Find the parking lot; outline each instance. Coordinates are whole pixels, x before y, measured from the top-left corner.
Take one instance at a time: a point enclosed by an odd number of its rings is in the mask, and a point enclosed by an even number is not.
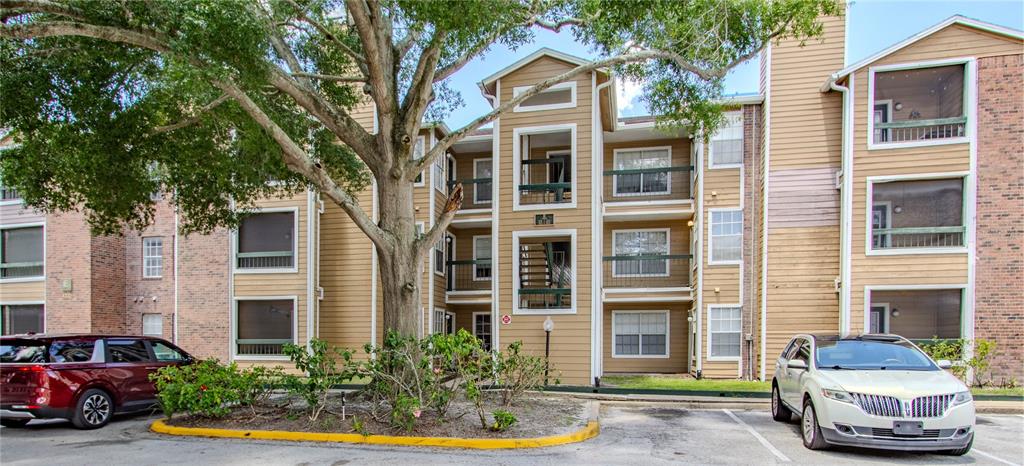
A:
[[[815,453],[803,448],[798,433],[798,425],[774,423],[767,412],[735,410],[693,410],[666,404],[604,404],[601,419],[601,436],[583,443],[535,450],[474,451],[409,447],[403,448],[331,444],[276,442],[168,437],[148,432],[148,424],[155,416],[138,416],[118,419],[103,429],[95,431],[76,431],[63,421],[34,422],[24,429],[0,429],[0,462],[6,465],[55,464],[284,464],[288,465],[443,464],[537,465],[589,464],[622,464],[637,465],[677,463],[708,464],[969,464],[1020,465],[1024,462],[1024,415],[979,415],[974,451],[964,457],[953,457],[931,454],[842,449]]]

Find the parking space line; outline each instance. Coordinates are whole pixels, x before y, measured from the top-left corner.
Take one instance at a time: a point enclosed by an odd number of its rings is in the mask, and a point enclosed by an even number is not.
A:
[[[743,427],[763,445],[767,449],[778,458],[781,462],[790,462],[791,460],[774,446],[754,429],[728,409],[722,409],[722,411]]]
[[[971,453],[976,453],[985,457],[992,460],[1011,466],[1019,466],[1019,465],[995,456],[991,454],[981,451],[976,448],[971,449]]]

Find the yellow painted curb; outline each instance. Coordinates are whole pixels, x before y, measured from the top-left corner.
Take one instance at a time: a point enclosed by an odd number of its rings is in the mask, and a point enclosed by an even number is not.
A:
[[[285,431],[247,430],[179,427],[167,425],[163,420],[155,420],[149,428],[154,432],[172,435],[226,438],[299,441],[332,442],[363,444],[441,447],[476,449],[505,449],[534,448],[582,442],[598,435],[600,430],[599,423],[595,420],[590,420],[584,428],[571,433],[537,438],[489,439],[479,438],[413,437],[378,435],[365,436],[353,433],[316,433]]]

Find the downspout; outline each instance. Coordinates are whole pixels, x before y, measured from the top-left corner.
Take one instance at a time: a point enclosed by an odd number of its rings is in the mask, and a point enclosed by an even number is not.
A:
[[[840,237],[840,243],[839,312],[839,332],[842,336],[846,336],[850,333],[851,265],[851,239],[852,189],[852,162],[851,157],[852,149],[851,145],[852,139],[849,128],[852,122],[850,113],[852,109],[850,86],[838,85],[834,79],[829,81],[829,89],[843,93],[843,108],[841,174]],[[852,74],[849,79],[852,84],[853,79]]]
[[[492,142],[491,155],[492,165],[491,169],[492,177],[491,216],[491,281],[491,348],[499,348],[499,330],[500,326],[499,305],[500,294],[499,281],[499,259],[498,232],[499,220],[498,215],[500,178],[499,177],[500,117],[493,122],[491,144]],[[482,95],[490,102],[493,109],[499,105],[500,87],[500,79],[495,84],[495,95],[489,94],[481,83],[480,87]]]
[[[592,200],[592,255],[592,314],[591,318],[592,346],[591,350],[592,368],[591,379],[596,386],[600,384],[599,380],[603,375],[603,318],[604,314],[603,289],[603,219],[601,206],[603,205],[603,128],[601,128],[600,105],[600,92],[614,84],[614,79],[610,75],[608,80],[593,87],[592,106],[592,158],[591,162],[592,170],[592,186],[601,186],[591,194]],[[596,71],[592,76],[592,83],[596,84]],[[617,116],[613,115],[613,121],[617,120]]]
[[[178,322],[179,294],[179,287],[178,283],[179,273],[179,244],[178,240],[179,236],[179,214],[175,208],[175,215],[173,243],[173,277],[174,285],[173,306],[172,325],[173,327],[172,342],[178,344],[179,327]]]

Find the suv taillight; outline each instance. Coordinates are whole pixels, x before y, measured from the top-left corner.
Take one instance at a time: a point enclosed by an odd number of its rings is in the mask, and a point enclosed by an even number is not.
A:
[[[42,372],[46,371],[47,367],[40,365],[29,365],[31,366],[27,366],[19,367],[18,370],[20,371],[35,372]]]

